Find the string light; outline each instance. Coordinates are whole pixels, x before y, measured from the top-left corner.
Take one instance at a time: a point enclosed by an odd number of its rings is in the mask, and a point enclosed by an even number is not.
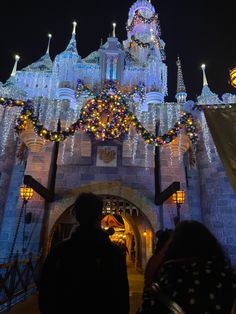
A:
[[[36,134],[48,141],[58,142],[63,141],[68,137],[74,135],[77,130],[81,128],[86,132],[93,136],[97,140],[104,141],[122,137],[127,134],[131,125],[135,128],[138,134],[142,136],[145,142],[156,146],[160,146],[169,143],[178,136],[180,129],[184,126],[189,137],[192,143],[196,143],[198,137],[196,132],[196,128],[191,113],[182,113],[179,119],[171,129],[161,136],[156,136],[148,131],[134,114],[129,109],[127,105],[127,96],[122,94],[117,90],[115,82],[111,81],[106,81],[104,87],[104,89],[95,97],[87,101],[87,103],[82,107],[79,119],[64,130],[58,131],[49,130],[42,125],[34,113],[33,103],[29,101],[23,102],[24,101],[2,100],[0,104],[10,103],[11,106],[23,106],[20,114],[16,121],[15,131],[18,133],[25,130],[28,120],[32,122]],[[57,114],[58,115],[61,109],[59,107]]]

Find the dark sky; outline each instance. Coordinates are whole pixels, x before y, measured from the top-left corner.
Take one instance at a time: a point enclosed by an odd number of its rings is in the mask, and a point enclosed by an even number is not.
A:
[[[21,57],[18,66],[19,70],[41,57],[46,51],[48,32],[53,34],[50,54],[52,59],[66,47],[71,36],[73,19],[78,22],[77,35],[78,52],[82,57],[99,48],[101,38],[106,39],[112,30],[111,24],[114,20],[117,24],[117,36],[120,41],[126,39],[125,24],[127,20],[129,8],[135,0],[107,0],[93,1],[89,0],[65,1],[61,3],[48,0],[48,3],[34,1],[29,2],[19,1],[18,5],[6,0],[6,9],[0,11],[0,41],[1,45],[0,52],[0,81],[5,82],[11,72],[14,62],[14,56],[17,52]],[[179,53],[181,59],[186,87],[190,99],[195,100],[197,95],[201,94],[202,75],[200,65],[205,62],[209,85],[212,91],[221,95],[226,92],[236,92],[228,83],[229,76],[227,71],[236,63],[236,46],[233,1],[229,0],[222,1],[200,0],[196,1],[190,0],[151,0],[159,15],[162,37],[166,44],[166,49],[168,72],[169,101],[174,100],[176,85],[176,58]]]

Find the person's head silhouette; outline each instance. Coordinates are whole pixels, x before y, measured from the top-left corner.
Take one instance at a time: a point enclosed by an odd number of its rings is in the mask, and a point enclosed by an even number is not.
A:
[[[81,193],[77,198],[74,204],[74,211],[76,219],[79,222],[80,226],[92,227],[95,228],[99,226],[100,226],[101,216],[102,218],[103,201],[100,197],[90,192],[88,193]]]
[[[221,245],[213,234],[203,223],[193,220],[184,220],[179,223],[176,227],[173,234],[172,239],[167,252],[166,255],[169,259],[176,259],[198,257],[206,258],[208,257],[215,256],[219,259],[225,259],[226,255]]]

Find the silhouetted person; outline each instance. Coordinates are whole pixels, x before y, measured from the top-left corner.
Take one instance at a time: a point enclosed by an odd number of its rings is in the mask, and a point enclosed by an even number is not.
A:
[[[47,257],[43,266],[39,283],[39,306],[41,313],[46,314],[98,313],[109,314],[129,314],[129,290],[126,265],[121,249],[109,239],[109,235],[101,229],[100,225],[102,214],[103,202],[99,197],[91,193],[82,193],[77,198],[74,205],[74,210],[79,226],[71,236],[70,238],[61,242],[54,247]]]
[[[168,245],[169,242],[173,233],[173,229],[167,229],[163,230],[160,230],[156,232],[157,243],[153,254],[149,259],[147,263],[145,268],[144,279],[144,288],[147,289],[149,288],[153,281],[154,276],[160,267],[164,259],[165,253],[167,249]]]
[[[115,234],[115,229],[113,227],[109,227],[106,231],[109,236],[113,236],[111,235]]]
[[[229,314],[233,304],[233,300],[236,295],[236,274],[234,273],[229,261],[219,243],[213,234],[202,224],[196,221],[182,221],[177,225],[172,237],[164,258],[164,262],[159,270],[154,276],[153,281],[157,282],[164,293],[181,307],[185,313],[198,314],[205,313],[214,314],[218,313],[225,314]],[[144,306],[147,306],[149,295],[144,293],[143,300],[145,301]]]
[[[131,258],[132,262],[135,262],[135,254],[136,256],[135,247],[135,241],[136,240],[132,239],[131,248]]]

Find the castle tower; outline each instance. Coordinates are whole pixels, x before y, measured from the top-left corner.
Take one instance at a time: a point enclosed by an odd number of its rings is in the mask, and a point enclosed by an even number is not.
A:
[[[221,102],[217,94],[213,93],[210,89],[208,85],[205,68],[206,68],[205,64],[202,64],[201,68],[203,73],[203,86],[201,95],[197,97],[198,102],[197,100],[198,105],[214,105],[221,104]]]
[[[78,63],[81,62],[81,58],[78,54],[76,40],[75,35],[76,37],[76,29],[77,23],[73,21],[73,27],[72,36],[70,41],[65,51],[56,56],[54,64],[54,73],[56,75],[58,82],[58,88],[57,95],[60,100],[64,100],[69,103],[70,107],[73,108],[76,102],[75,97],[76,80],[75,73],[75,68]]]
[[[50,93],[49,89],[50,83],[50,79],[53,67],[53,64],[49,54],[50,46],[52,35],[48,33],[48,42],[46,51],[44,55],[37,60],[31,64],[27,66],[17,73],[18,77],[18,86],[27,92],[28,98],[32,99],[32,98],[41,96],[48,97]]]
[[[101,82],[105,80],[111,80],[118,81],[121,85],[122,81],[124,68],[124,60],[125,54],[123,50],[121,49],[121,45],[116,36],[116,31],[115,33],[116,26],[115,22],[114,24],[113,22],[113,28],[112,37],[108,38],[106,43],[99,49],[99,53]]]
[[[16,55],[15,56],[15,61],[11,74],[9,78],[1,87],[1,96],[4,97],[8,97],[16,99],[26,99],[28,94],[17,85],[18,81],[16,77],[18,74],[17,67],[20,56]]]
[[[165,44],[160,37],[161,33],[159,24],[159,20],[154,7],[149,0],[137,0],[130,9],[127,25],[127,40],[123,43],[125,48],[135,61],[136,66],[143,67],[145,72],[143,78],[140,78],[146,86],[146,99],[144,107],[148,107],[148,104],[159,103],[163,103],[165,95],[167,95],[167,68],[164,62],[165,58],[164,48]]]
[[[177,103],[182,103],[186,102],[187,95],[183,77],[181,62],[179,58],[178,56],[176,64],[177,66],[177,92],[175,97],[177,101]]]

